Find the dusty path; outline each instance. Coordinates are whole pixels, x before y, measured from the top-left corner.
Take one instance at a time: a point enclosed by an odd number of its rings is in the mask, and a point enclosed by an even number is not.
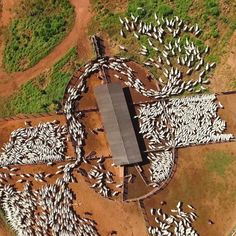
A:
[[[23,72],[18,72],[9,74],[0,69],[0,96],[9,96],[20,87],[20,86],[41,73],[45,70],[48,69],[65,54],[68,50],[74,46],[78,45],[78,52],[79,56],[83,57],[85,59],[89,58],[92,52],[89,40],[87,34],[87,25],[91,17],[90,8],[90,4],[89,0],[70,0],[71,4],[75,7],[75,12],[76,16],[75,23],[70,33],[66,37],[59,45],[55,47],[51,53],[43,59],[37,64],[31,68]]]

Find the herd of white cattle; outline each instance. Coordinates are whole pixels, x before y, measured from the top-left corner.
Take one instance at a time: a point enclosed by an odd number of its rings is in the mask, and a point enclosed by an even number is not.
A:
[[[231,134],[222,134],[226,128],[226,122],[224,121],[217,115],[217,110],[223,107],[220,103],[215,102],[217,97],[213,94],[211,95],[202,95],[182,98],[178,99],[174,98],[169,101],[166,111],[170,122],[170,126],[174,129],[174,145],[177,147],[182,147],[194,144],[205,144],[213,142],[225,142],[229,141],[235,137]]]
[[[107,171],[104,166],[102,161],[97,165],[93,165],[93,166],[89,171],[87,174],[88,174],[88,178],[91,180],[95,180],[95,181],[90,187],[97,190],[101,195],[102,196],[106,198],[117,196],[120,192],[121,191],[114,191],[107,185],[114,184],[115,184],[115,182],[113,178],[114,175],[115,174],[110,171]],[[119,189],[120,188],[122,187],[122,184],[116,184],[116,186],[115,187]]]
[[[133,33],[134,37],[138,40],[142,39],[142,43],[146,39],[146,46],[140,42],[141,47],[138,53],[147,58],[143,65],[150,67],[155,67],[158,73],[159,91],[153,90],[146,90],[144,84],[131,73],[127,74],[128,78],[126,85],[132,87],[145,96],[162,100],[152,104],[144,104],[139,106],[138,114],[135,118],[139,118],[140,132],[148,143],[149,154],[147,156],[151,163],[150,172],[150,180],[153,187],[160,186],[164,181],[169,179],[172,173],[175,161],[173,148],[199,144],[205,144],[215,142],[225,142],[234,139],[233,134],[222,134],[226,127],[226,122],[221,120],[217,113],[217,108],[224,108],[221,104],[215,102],[217,96],[213,95],[192,96],[181,98],[168,98],[174,95],[178,95],[186,91],[198,93],[207,90],[203,85],[209,83],[207,75],[216,63],[209,63],[205,61],[205,57],[210,50],[208,46],[199,48],[191,39],[192,36],[198,36],[201,31],[198,25],[190,26],[184,23],[179,17],[169,18],[158,18],[156,14],[154,23],[146,23],[138,16],[131,15],[131,19],[126,18],[120,18],[121,26],[120,35],[125,38],[128,34]],[[119,48],[128,52],[128,50],[121,44]],[[190,37],[186,37],[186,33],[189,33]],[[150,56],[154,50],[154,56]]]
[[[4,151],[0,155],[0,166],[4,166],[20,164],[30,164],[45,163],[59,161],[64,160],[65,156],[65,151],[66,147],[65,142],[67,131],[66,127],[58,125],[56,120],[52,122],[42,123],[35,127],[27,127],[18,129],[12,132],[10,136],[9,142],[4,145],[2,149]]]
[[[198,36],[201,31],[198,25],[193,26],[189,26],[183,22],[180,18],[176,16],[172,19],[166,18],[159,19],[155,14],[155,19],[154,23],[145,23],[139,16],[135,17],[131,13],[131,19],[126,18],[120,20],[122,27],[120,32],[121,36],[126,37],[126,34],[133,33],[138,41],[141,37],[146,40],[146,46],[140,42],[141,46],[139,54],[140,54],[148,59],[143,65],[156,68],[160,76],[158,80],[159,82],[160,91],[142,91],[148,96],[152,96],[156,98],[161,98],[179,94],[185,91],[192,92],[192,91],[199,92],[206,90],[205,86],[203,85],[208,83],[207,75],[215,65],[215,62],[209,63],[205,61],[205,57],[209,51],[209,47],[198,47],[191,38],[191,34],[194,36]],[[124,46],[120,45],[120,48],[128,52],[128,51]],[[189,78],[187,82],[182,80],[183,77]],[[149,55],[151,51],[154,52],[154,57]],[[186,37],[186,33],[188,33],[190,37]],[[195,81],[191,78],[196,78]]]
[[[195,229],[194,229],[192,224],[196,220],[198,216],[197,216],[195,208],[190,205],[187,205],[190,211],[186,213],[183,209],[183,203],[179,201],[175,209],[171,209],[172,214],[165,214],[161,208],[155,209],[156,208],[151,208],[150,212],[151,214],[154,218],[155,222],[158,226],[150,226],[148,229],[149,234],[153,236],[170,236],[174,234],[176,236],[197,236],[199,235]]]
[[[77,214],[73,208],[73,204],[75,199],[75,195],[69,187],[69,182],[74,182],[75,178],[73,176],[73,170],[79,167],[80,160],[77,160],[58,167],[59,171],[54,174],[63,174],[62,178],[57,178],[56,183],[51,185],[47,184],[36,190],[34,190],[31,182],[27,180],[26,173],[24,180],[24,187],[23,191],[17,191],[14,185],[5,184],[1,184],[0,189],[0,198],[1,204],[6,216],[7,220],[18,236],[41,236],[50,235],[81,236],[94,236],[98,235],[95,222],[93,220],[86,218],[82,218]],[[18,170],[15,167],[15,169],[11,168],[11,173]]]
[[[174,164],[173,148],[184,147],[192,145],[212,143],[215,142],[226,142],[234,139],[233,134],[222,134],[226,128],[226,122],[220,119],[220,118],[217,114],[218,109],[223,108],[222,104],[216,102],[216,96],[212,94],[210,95],[198,95],[180,98],[172,98],[150,104],[141,104],[138,110],[138,114],[135,118],[139,118],[140,131],[139,131],[148,142],[148,148],[150,151],[147,158],[151,161],[150,178],[153,186],[159,185],[171,176]]]
[[[222,108],[221,104],[216,102],[216,97],[213,93],[209,95],[198,95],[180,98],[172,98],[150,104],[140,104],[138,110],[138,114],[134,117],[139,119],[140,123],[140,132],[144,138],[149,140],[149,144],[148,146],[150,150],[162,150],[171,147],[182,147],[197,144],[201,144],[215,142],[224,142],[229,141],[234,138],[232,134],[222,134],[226,128],[226,122],[220,119],[220,118],[217,114],[218,109]]]
[[[151,180],[150,186],[157,187],[166,180],[168,180],[171,176],[174,166],[175,163],[174,162],[175,160],[173,151],[172,150],[170,151],[163,151],[155,153],[149,153],[148,158],[150,161],[150,170],[149,168],[150,174],[150,182]]]

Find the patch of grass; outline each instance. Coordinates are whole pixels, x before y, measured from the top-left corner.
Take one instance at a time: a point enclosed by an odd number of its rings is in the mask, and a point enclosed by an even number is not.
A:
[[[206,163],[205,162],[206,167],[209,172],[213,172],[220,176],[224,176],[225,172],[236,159],[235,157],[230,154],[226,152],[211,152],[207,154]]]
[[[24,113],[22,114],[42,113],[46,112],[55,111],[64,94],[65,88],[71,78],[72,74],[77,66],[76,62],[77,52],[76,48],[72,48],[63,58],[53,65],[53,67],[47,72],[39,76],[33,80],[28,82],[24,85],[21,88],[18,92],[7,99],[5,98],[0,99],[0,105],[2,105],[2,109],[0,111],[0,116],[10,116],[19,114]]]
[[[160,4],[160,5],[157,9],[158,15],[161,16],[165,17],[169,16],[173,14],[173,10],[169,5],[165,4]]]
[[[112,37],[119,29],[117,24],[117,27],[110,27],[110,25],[116,25],[116,23],[118,19],[118,14],[113,13],[108,11],[106,14],[105,12],[106,16],[106,17],[101,20],[101,26],[104,31],[107,32],[110,37]]]
[[[232,23],[231,21],[231,26],[230,26],[232,30],[232,31],[236,30],[236,21],[235,19]]]
[[[4,52],[4,60],[3,60],[6,71],[10,72],[21,71],[33,66],[49,53],[65,36],[71,28],[74,18],[74,8],[70,5],[69,0],[22,0],[19,6],[16,10],[17,13],[15,18],[11,23],[8,29],[7,37],[7,41]]]
[[[151,15],[153,15],[157,8],[161,9],[162,13],[167,13],[172,10],[167,7],[169,6],[163,5],[163,1],[151,0],[144,1],[140,0],[131,0],[129,1],[128,2],[128,8],[126,14],[130,14],[132,13],[135,15],[140,15],[141,18],[150,18]]]
[[[175,5],[175,14],[179,16],[184,19],[189,19],[188,12],[192,4],[192,0],[176,0],[174,1]]]
[[[236,77],[233,77],[232,82],[233,89],[234,88],[236,88]]]

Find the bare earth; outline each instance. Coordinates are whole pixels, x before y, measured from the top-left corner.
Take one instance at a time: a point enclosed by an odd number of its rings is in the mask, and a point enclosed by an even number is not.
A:
[[[6,230],[5,226],[1,221],[0,224],[0,235],[3,236],[12,236],[11,232],[10,234],[9,232],[10,231]]]
[[[233,90],[232,85],[232,80],[236,81],[236,31],[235,31],[230,40],[227,46],[226,53],[222,56],[221,61],[221,63],[217,66],[210,84],[211,89],[213,92],[217,92]]]
[[[15,0],[4,1],[2,0],[0,2],[1,11],[0,12],[0,28],[2,28],[2,29],[8,26],[11,20],[14,15],[12,10],[16,2]],[[0,74],[1,76],[2,66],[2,62],[4,46],[4,42],[3,44],[4,39],[3,34],[0,34]]]

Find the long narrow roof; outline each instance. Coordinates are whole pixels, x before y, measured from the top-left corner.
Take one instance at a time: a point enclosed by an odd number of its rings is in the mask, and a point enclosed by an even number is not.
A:
[[[101,114],[104,125],[104,127],[112,153],[112,156],[116,165],[124,165],[136,163],[143,161],[140,152],[140,151],[135,133],[130,116],[128,108],[122,87],[116,83],[109,83],[96,87],[94,91],[96,98],[99,110]]]

